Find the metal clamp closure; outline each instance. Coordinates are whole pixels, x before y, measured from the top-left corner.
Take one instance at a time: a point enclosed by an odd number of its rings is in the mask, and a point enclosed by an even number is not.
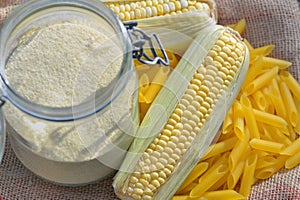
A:
[[[149,65],[161,64],[167,66],[170,64],[169,59],[165,50],[159,38],[156,33],[147,34],[143,31],[141,29],[137,28],[137,22],[135,21],[131,21],[129,22],[125,22],[124,25],[126,28],[129,34],[130,39],[133,47],[132,53],[134,58],[141,62],[141,63]],[[147,55],[150,53],[146,53],[144,49],[146,44],[150,45],[149,46],[150,52],[151,55]],[[161,58],[159,55],[159,51],[161,52],[162,56]],[[154,44],[158,45],[158,48],[155,48]]]

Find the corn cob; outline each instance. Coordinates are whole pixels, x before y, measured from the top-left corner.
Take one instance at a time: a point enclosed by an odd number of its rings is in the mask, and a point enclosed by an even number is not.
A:
[[[202,30],[188,49],[150,107],[138,131],[137,135],[113,183],[116,194],[122,199],[170,199],[196,164],[215,137],[228,109],[231,105],[242,85],[249,63],[249,51],[242,41],[238,33],[221,26],[211,26]]]
[[[122,21],[136,20],[138,24],[138,28],[140,28],[146,32],[151,33],[156,33],[160,39],[165,48],[179,55],[183,54],[199,31],[209,25],[216,24],[217,18],[217,14],[215,2],[214,0],[149,0],[143,1],[131,0],[127,1],[123,0],[102,0],[107,6],[111,8],[120,19]]]
[[[159,16],[172,15],[181,14],[185,12],[196,11],[201,11],[206,13],[209,15],[213,14],[211,9],[213,5],[212,1],[198,0],[157,0],[135,1],[131,0],[127,1],[123,1],[121,0],[117,1],[111,0],[107,0],[109,1],[104,1],[108,7],[110,7],[114,13],[118,16],[121,21],[125,21],[134,20],[152,17]]]

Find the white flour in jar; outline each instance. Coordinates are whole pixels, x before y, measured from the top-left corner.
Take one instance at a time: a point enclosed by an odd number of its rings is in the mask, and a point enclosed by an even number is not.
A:
[[[105,88],[119,73],[122,62],[122,49],[109,38],[103,34],[87,26],[80,24],[62,23],[47,26],[34,31],[22,41],[12,54],[6,66],[6,76],[12,86],[20,95],[33,102],[43,105],[53,107],[65,107],[80,103],[92,95],[98,89]],[[122,134],[122,131],[116,127],[116,122],[128,117],[132,111],[132,102],[125,101],[128,97],[126,92],[114,105],[117,112],[112,111],[108,109],[89,122],[84,122],[80,125],[71,123],[59,124],[35,119],[27,115],[20,111],[12,105],[8,105],[5,111],[6,116],[10,125],[29,143],[35,153],[52,160],[59,161],[85,161],[91,159],[114,140]],[[93,153],[87,153],[86,146],[91,147]],[[105,142],[101,141],[102,138]]]

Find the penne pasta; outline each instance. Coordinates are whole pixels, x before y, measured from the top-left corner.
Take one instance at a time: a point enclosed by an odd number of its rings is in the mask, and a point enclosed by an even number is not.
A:
[[[259,158],[267,156],[271,155],[270,154],[269,152],[254,150],[253,151],[257,154],[258,158]]]
[[[145,92],[148,88],[150,83],[149,78],[147,75],[148,74],[142,74],[139,79],[139,93],[143,95],[143,97]]]
[[[172,198],[172,200],[206,200],[206,198],[202,197],[204,198],[194,198],[190,197],[187,195],[174,195]]]
[[[268,167],[276,164],[277,163],[277,159],[274,157],[270,155],[266,155],[268,156],[265,156],[258,158],[256,168],[256,170],[259,169]]]
[[[241,181],[240,190],[239,188],[239,193],[245,196],[249,196],[251,190],[251,186],[253,185],[255,181],[254,174],[257,161],[257,156],[254,152],[254,154],[251,154],[245,162],[245,164],[243,174]]]
[[[230,173],[227,179],[227,185],[229,189],[234,189],[236,185],[242,174],[244,167],[244,163],[246,162],[242,161],[240,162],[239,162],[235,168],[230,170]]]
[[[256,120],[272,126],[282,128],[286,128],[288,125],[288,123],[282,118],[276,115],[265,112],[255,109],[253,109],[253,112]]]
[[[148,110],[151,104],[150,103],[140,102],[139,105],[139,109],[140,119],[140,123],[142,121]]]
[[[239,20],[236,24],[230,25],[228,26],[235,30],[241,34],[243,34],[246,28],[246,20],[244,19]]]
[[[272,141],[273,139],[272,131],[271,133],[270,130],[272,129],[268,129],[267,126],[268,125],[262,124],[262,127],[263,131],[261,133],[261,139],[268,140]]]
[[[266,100],[266,106],[265,111],[272,114],[276,114],[274,105],[270,96],[269,88],[265,87],[263,90],[263,94]]]
[[[253,47],[245,37],[243,41],[244,42],[250,51],[254,49]]]
[[[254,101],[256,102],[257,106],[260,110],[265,111],[267,106],[267,102],[265,96],[262,91],[258,90],[260,91],[255,92],[252,96]]]
[[[271,140],[273,140],[277,142],[282,143],[286,146],[288,146],[292,144],[292,141],[279,129],[275,127],[268,126],[267,129],[271,136]]]
[[[252,50],[250,50],[250,55],[251,57],[260,56],[267,56],[272,52],[275,47],[274,45],[265,45],[267,46],[258,47],[260,48],[255,48]]]
[[[280,78],[286,83],[288,87],[296,98],[299,100],[300,100],[300,85],[294,77],[287,71],[281,71],[280,74]]]
[[[190,193],[190,197],[200,197],[213,185],[225,175],[228,171],[228,167],[224,164],[223,163],[215,167],[213,167],[208,170],[199,180],[199,182],[197,186],[192,189]]]
[[[255,177],[263,180],[269,178],[275,173],[279,171],[282,167],[284,167],[286,161],[288,157],[286,156],[280,156],[277,158],[277,162],[270,166],[264,168],[258,169],[255,173]]]
[[[252,148],[255,149],[278,154],[283,150],[285,146],[284,144],[272,141],[262,140],[263,139],[252,138],[249,143]]]
[[[237,140],[235,137],[231,137],[231,138],[224,140],[220,142],[214,144],[209,147],[206,151],[206,152],[202,158],[202,160],[204,160],[214,156],[219,155],[224,152],[228,151],[232,149]]]
[[[211,157],[205,160],[205,162],[208,162],[209,164],[209,166],[213,166],[214,165],[220,161],[220,159],[223,159],[221,155],[217,155],[212,157]]]
[[[234,128],[234,132],[239,139],[242,140],[243,140],[244,136],[244,115],[242,107],[239,101],[235,101],[233,104],[233,112]]]
[[[285,82],[281,82],[279,86],[281,94],[283,99],[284,105],[286,105],[287,117],[294,128],[297,125],[299,118],[296,106],[291,93],[286,83]]]
[[[297,140],[293,141],[291,145],[286,147],[283,151],[280,152],[281,155],[287,155],[291,156],[297,153],[298,152],[300,152],[300,138],[299,136]]]
[[[189,194],[192,189],[198,185],[198,183],[193,182],[191,183],[190,184],[180,191],[176,192],[176,195],[184,195]]]
[[[232,116],[233,112],[232,107],[228,110],[228,112],[225,117],[222,128],[222,134],[227,134],[233,130],[233,123]]]
[[[213,185],[209,188],[209,191],[212,191],[219,190],[227,188],[226,183],[227,185],[227,179],[229,172],[228,170],[227,173]]]
[[[259,56],[255,61],[253,61],[252,65],[251,63],[248,70],[247,75],[244,81],[242,88],[243,91],[249,83],[254,80],[257,76],[261,75],[263,70],[263,57],[261,56]]]
[[[257,124],[255,118],[251,103],[248,97],[244,95],[242,95],[240,101],[241,104],[244,112],[245,116],[246,125],[248,126],[251,136],[253,136],[255,138],[260,138],[260,136]]]
[[[247,198],[247,197],[240,194],[233,190],[220,190],[218,191],[214,191],[206,192],[203,196],[208,200],[240,200],[246,200]]]
[[[276,112],[276,114],[284,118],[285,120],[286,116],[286,111],[285,107],[280,91],[278,84],[276,80],[277,79],[273,79],[271,83],[271,87],[269,89],[271,99],[273,104],[274,104]]]
[[[208,163],[206,162],[201,162],[199,163],[198,163],[190,173],[181,186],[178,190],[178,192],[179,192],[189,185],[195,180],[201,176],[208,168]]]
[[[269,57],[263,57],[263,61],[265,69],[266,68],[272,68],[276,66],[278,66],[280,70],[286,69],[287,68],[291,66],[292,64],[292,63],[288,61],[275,58]]]
[[[249,147],[248,143],[249,141],[249,130],[250,129],[246,128],[245,135],[244,139],[242,140],[237,141],[229,155],[228,163],[230,171],[232,171],[236,166],[240,160],[241,160],[242,156],[246,154],[247,150]]]
[[[170,65],[169,63],[169,67],[173,68],[173,69],[177,66],[178,62],[178,59],[175,54],[170,51],[171,50],[166,49],[166,53],[169,59]],[[161,54],[157,55],[160,56],[164,56]]]
[[[170,69],[169,67],[162,67],[164,66],[160,67],[157,73],[151,83],[147,90],[146,90],[144,95],[146,100],[146,103],[152,103],[154,99],[157,95],[160,90],[167,79],[168,75],[169,75]]]
[[[300,164],[300,152],[299,152],[295,154],[286,160],[285,165],[286,168],[289,169],[290,169]]]
[[[271,80],[275,78],[278,73],[279,68],[278,67],[274,67],[276,68],[269,69],[265,71],[265,72],[249,83],[245,89],[246,94],[249,95],[253,94],[253,93],[262,88],[268,85],[271,81]]]
[[[300,117],[298,117],[298,122],[296,126],[295,125],[294,130],[299,136],[300,134]],[[297,110],[298,113],[300,113],[300,100],[296,99],[295,95],[294,97],[294,100]]]
[[[151,68],[149,65],[141,63],[136,59],[134,59],[134,64],[135,68],[139,74],[140,71],[144,71],[147,70]]]

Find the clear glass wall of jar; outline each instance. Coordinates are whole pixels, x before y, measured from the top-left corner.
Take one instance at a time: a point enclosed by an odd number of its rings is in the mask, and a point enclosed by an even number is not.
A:
[[[77,0],[46,1],[32,0],[16,8],[4,24],[1,30],[0,41],[0,63],[2,91],[2,98],[5,102],[3,109],[7,124],[8,135],[12,146],[17,156],[26,167],[38,176],[51,182],[63,185],[81,185],[91,183],[104,178],[118,169],[134,136],[138,124],[137,87],[137,77],[132,65],[131,45],[125,27],[101,1]],[[72,105],[68,106],[43,105],[35,101],[33,96],[28,95],[24,96],[18,90],[21,83],[15,80],[13,75],[8,76],[6,69],[10,62],[11,57],[18,51],[21,45],[27,45],[34,40],[43,28],[65,23],[75,25],[80,25],[99,32],[110,40],[106,40],[114,45],[121,51],[115,52],[112,62],[121,61],[118,71],[102,89],[95,89],[98,87],[91,86],[95,91],[86,98],[80,96],[88,90],[82,83],[90,79],[88,74],[98,74],[97,70],[89,69],[91,63],[94,59],[101,64],[101,52],[105,52],[107,45],[96,47],[97,51],[86,57],[86,65],[74,78],[73,83]],[[49,74],[49,81],[57,80],[56,74]],[[25,63],[19,69],[26,73]],[[31,76],[35,81],[39,80],[39,76]],[[32,70],[36,70],[38,66],[32,66]],[[100,81],[105,82],[105,76]],[[31,91],[30,84],[26,84]],[[43,96],[38,98],[47,98]]]

